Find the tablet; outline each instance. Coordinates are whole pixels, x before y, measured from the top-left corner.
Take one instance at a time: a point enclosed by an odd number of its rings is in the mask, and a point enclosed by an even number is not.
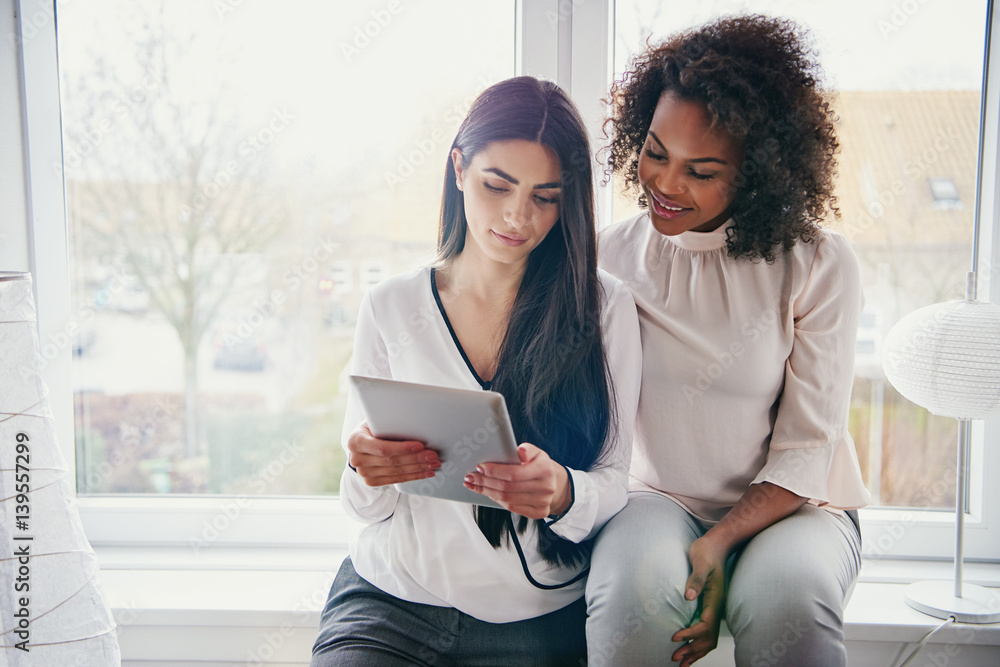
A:
[[[434,477],[397,484],[395,488],[405,493],[493,507],[501,507],[488,497],[464,488],[464,477],[475,470],[479,464],[489,462],[520,463],[516,443],[503,395],[497,392],[451,388],[351,375],[349,380],[359,399],[372,434],[381,439],[396,440],[418,440],[438,453],[441,464]]]

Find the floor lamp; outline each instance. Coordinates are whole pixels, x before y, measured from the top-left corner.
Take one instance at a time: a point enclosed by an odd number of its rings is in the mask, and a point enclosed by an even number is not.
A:
[[[0,665],[7,667],[32,667],[40,665],[118,667],[121,662],[114,617],[100,587],[98,560],[82,528],[73,482],[56,440],[56,427],[40,366],[41,357],[31,276],[27,273],[0,271],[0,586]]]

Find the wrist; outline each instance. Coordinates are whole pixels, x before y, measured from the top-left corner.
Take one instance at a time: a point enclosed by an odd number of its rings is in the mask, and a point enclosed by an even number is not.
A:
[[[556,472],[557,478],[557,490],[555,496],[558,500],[554,501],[550,506],[550,513],[548,518],[552,520],[557,520],[563,516],[570,508],[573,504],[574,496],[572,479],[568,468],[560,464],[553,462],[558,468]]]
[[[736,547],[736,543],[730,538],[724,526],[716,524],[698,539],[702,542],[702,546],[707,548],[724,560],[728,557],[732,550]]]

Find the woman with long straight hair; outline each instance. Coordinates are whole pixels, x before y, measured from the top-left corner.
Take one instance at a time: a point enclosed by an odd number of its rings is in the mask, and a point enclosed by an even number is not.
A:
[[[372,288],[360,307],[351,369],[354,374],[467,389],[489,389],[503,393],[519,445],[520,464],[482,464],[464,485],[502,505],[498,509],[400,493],[392,484],[432,477],[440,462],[436,453],[418,442],[380,440],[367,429],[356,396],[349,396],[343,441],[349,457],[340,488],[346,511],[364,525],[332,587],[314,649],[312,665],[577,664],[586,657],[584,589],[592,536],[626,503],[629,456],[641,365],[636,307],[623,284],[597,269],[591,159],[586,131],[576,107],[556,84],[519,76],[491,86],[477,98],[457,132],[446,164],[437,264],[393,277]]]

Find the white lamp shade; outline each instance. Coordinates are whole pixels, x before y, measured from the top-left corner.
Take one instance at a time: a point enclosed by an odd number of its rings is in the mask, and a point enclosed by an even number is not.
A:
[[[887,334],[882,347],[882,363],[887,379],[905,398],[937,415],[966,420],[979,419],[1000,415],[1000,307],[988,302],[965,300],[940,303],[919,309],[902,318]]]
[[[0,667],[66,666],[118,667],[121,663],[115,620],[100,586],[98,560],[82,528],[73,483],[57,443],[55,422],[40,371],[41,359],[31,278],[27,273],[0,272],[0,581],[6,589],[0,596]]]

